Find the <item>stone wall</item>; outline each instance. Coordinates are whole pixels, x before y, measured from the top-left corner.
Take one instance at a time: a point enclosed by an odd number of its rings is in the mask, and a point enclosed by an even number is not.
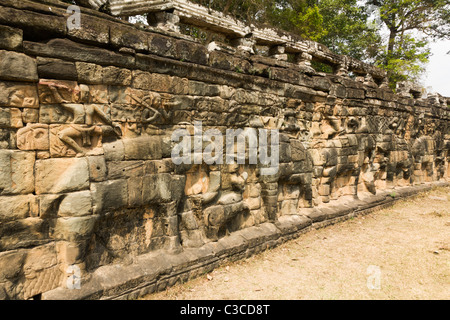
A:
[[[390,201],[397,195],[412,193],[410,186],[449,180],[450,112],[447,99],[438,95],[420,96],[415,88],[405,85],[397,95],[386,87],[382,71],[360,63],[334,64],[335,74],[317,73],[307,60],[324,60],[323,53],[297,52],[296,63],[287,62],[281,45],[272,46],[268,56],[254,55],[238,40],[231,49],[223,45],[206,46],[182,34],[163,28],[138,26],[88,8],[82,8],[82,29],[68,29],[67,5],[55,0],[24,1],[0,0],[0,297],[4,299],[27,299],[57,292],[68,298],[118,296],[145,283],[153,286],[165,274],[195,276],[208,260],[210,267],[231,256],[244,257],[248,248],[266,249],[314,224],[323,224]],[[260,175],[260,165],[213,165],[203,164],[175,166],[171,158],[174,143],[171,138],[175,129],[185,129],[193,133],[195,121],[201,121],[204,130],[214,128],[225,134],[227,129],[249,128],[280,130],[280,165],[277,175]],[[82,275],[82,291],[66,289],[75,269]],[[131,266],[140,265],[125,275],[114,273],[110,266]],[[108,284],[95,282],[109,272]],[[350,70],[358,77],[349,77]],[[341,57],[337,61],[351,61]]]

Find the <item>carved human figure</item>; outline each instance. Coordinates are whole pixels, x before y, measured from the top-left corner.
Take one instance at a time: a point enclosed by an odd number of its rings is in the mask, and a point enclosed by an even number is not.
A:
[[[144,108],[142,115],[142,124],[151,124],[155,122],[159,117],[165,123],[170,122],[173,115],[173,111],[171,110],[167,111],[166,108],[169,107],[173,107],[179,105],[178,101],[174,103],[172,98],[164,97],[157,93],[151,93],[151,94],[141,99],[137,97],[132,95],[131,98]]]
[[[65,86],[50,82],[40,82],[44,85],[47,85],[51,91],[56,102],[73,114],[73,120],[70,126],[59,132],[58,138],[74,150],[81,156],[85,154],[86,152],[83,147],[91,147],[91,137],[96,134],[102,135],[107,131],[112,131],[116,136],[120,137],[122,134],[120,127],[112,123],[112,122],[103,110],[97,105],[89,104],[91,105],[77,104],[71,103],[63,98],[57,88],[70,89]],[[94,116],[97,116],[110,128],[94,124]],[[80,97],[80,102],[86,101],[87,92],[81,90],[77,93]],[[75,140],[80,138],[82,142],[82,147]]]

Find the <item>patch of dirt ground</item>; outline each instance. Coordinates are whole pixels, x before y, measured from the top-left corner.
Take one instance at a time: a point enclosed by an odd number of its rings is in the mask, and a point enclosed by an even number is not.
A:
[[[409,200],[402,200],[390,208],[362,217],[357,217],[329,227],[309,232],[272,250],[267,251],[245,260],[225,265],[208,274],[188,282],[169,288],[165,291],[147,296],[146,300],[283,300],[337,299],[364,300],[374,299],[397,300],[413,299],[418,300],[449,300],[450,293],[450,187],[434,189]]]

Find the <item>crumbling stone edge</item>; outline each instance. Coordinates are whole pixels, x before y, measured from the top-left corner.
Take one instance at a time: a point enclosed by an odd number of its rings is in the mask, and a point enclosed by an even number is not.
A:
[[[276,223],[266,223],[238,231],[216,242],[207,244],[199,248],[185,249],[181,253],[171,254],[161,251],[151,253],[136,257],[132,263],[128,265],[119,264],[100,267],[86,278],[82,280],[81,289],[77,290],[71,290],[60,287],[42,294],[42,300],[134,300],[149,294],[161,291],[178,283],[182,283],[212,271],[225,263],[245,259],[299,237],[310,230],[322,228],[359,216],[363,216],[392,206],[397,202],[431,190],[436,187],[443,187],[450,186],[449,182],[436,182],[420,185],[398,188],[394,190],[386,190],[363,200],[356,199],[349,203],[312,209],[305,215],[289,215],[280,217]]]

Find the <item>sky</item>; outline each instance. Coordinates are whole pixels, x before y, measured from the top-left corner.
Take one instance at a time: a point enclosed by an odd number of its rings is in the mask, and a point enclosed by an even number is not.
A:
[[[427,70],[426,74],[422,78],[423,85],[427,88],[432,86],[432,90],[428,89],[427,92],[436,92],[446,97],[450,97],[450,54],[445,54],[450,51],[450,40],[445,41],[440,41],[435,43],[431,43],[430,46],[432,50],[433,55],[430,59],[430,61],[427,66]]]

